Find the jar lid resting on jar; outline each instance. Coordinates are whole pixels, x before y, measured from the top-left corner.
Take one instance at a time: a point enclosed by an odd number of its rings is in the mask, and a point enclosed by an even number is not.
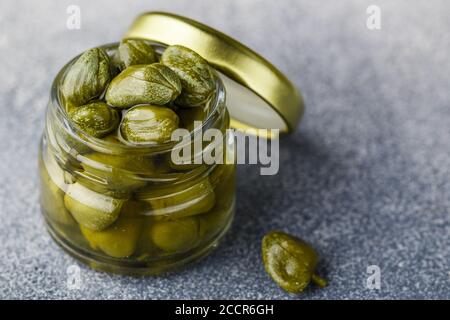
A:
[[[124,38],[139,38],[158,42],[167,45],[179,44],[187,47],[197,52],[218,70],[227,90],[227,104],[231,117],[231,127],[238,129],[279,129],[281,133],[290,133],[294,131],[304,112],[303,100],[299,92],[286,76],[265,59],[244,45],[224,34],[203,24],[181,16],[160,12],[150,12],[137,17]]]

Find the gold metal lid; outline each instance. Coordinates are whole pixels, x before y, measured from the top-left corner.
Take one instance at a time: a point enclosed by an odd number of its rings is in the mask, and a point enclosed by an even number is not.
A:
[[[149,40],[167,45],[182,45],[196,51],[218,70],[227,91],[227,105],[231,118],[231,127],[238,129],[254,128],[259,129],[280,129],[280,133],[289,133],[294,131],[304,111],[304,106],[302,98],[299,92],[283,73],[262,57],[242,44],[226,35],[203,24],[181,16],[160,12],[149,12],[138,17],[126,33],[125,38],[136,38]]]

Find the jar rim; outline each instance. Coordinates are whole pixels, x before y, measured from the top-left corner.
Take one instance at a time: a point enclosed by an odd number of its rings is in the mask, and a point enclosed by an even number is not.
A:
[[[157,144],[146,144],[134,145],[122,143],[119,144],[91,136],[73,123],[70,119],[68,114],[62,103],[62,98],[59,89],[70,66],[80,57],[82,53],[80,53],[65,64],[58,72],[53,81],[50,93],[50,101],[54,111],[62,122],[65,129],[72,139],[97,151],[110,154],[113,149],[115,153],[125,153],[133,151],[143,154],[148,153],[155,154],[170,151],[178,142],[170,141]],[[220,117],[225,108],[226,93],[224,85],[221,79],[214,68],[210,66],[213,71],[215,84],[216,87],[212,96],[208,102],[212,106],[211,110],[202,124],[202,125],[189,132],[191,141],[197,133],[209,128],[217,117]],[[98,46],[96,47],[104,49],[111,57],[111,51],[118,47],[119,41]],[[167,46],[162,44],[150,41],[146,41],[154,47],[159,55]],[[181,141],[184,141],[185,135]]]

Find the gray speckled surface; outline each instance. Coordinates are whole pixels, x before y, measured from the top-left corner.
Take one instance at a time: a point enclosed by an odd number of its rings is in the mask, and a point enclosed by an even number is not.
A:
[[[372,1],[247,1],[155,1],[43,1],[1,0],[0,5],[0,99],[2,110],[0,121],[0,176],[0,298],[263,298],[267,299],[366,298],[450,298],[450,19],[450,4],[445,1],[376,1],[382,10],[382,30],[370,32],[365,25],[367,7]],[[37,146],[43,126],[43,117],[51,81],[64,62],[86,48],[118,39],[135,16],[142,11],[156,9],[180,13],[212,25],[237,38],[265,56],[281,69],[302,89],[307,105],[305,118],[297,132],[281,141],[281,169],[278,176],[260,178],[257,167],[239,167],[237,216],[233,227],[218,250],[205,259],[179,273],[165,277],[140,279],[95,272],[81,265],[81,290],[68,290],[66,267],[78,263],[61,251],[44,230],[38,204],[37,175]],[[260,261],[259,244],[264,232],[274,228],[280,228],[298,235],[313,243],[323,257],[320,272],[330,280],[330,286],[322,290],[311,288],[297,298],[286,294],[267,278]],[[69,4],[79,4],[82,11],[82,29],[75,31],[66,30],[66,9]],[[373,291],[365,287],[367,265],[378,264],[381,269],[381,289]]]

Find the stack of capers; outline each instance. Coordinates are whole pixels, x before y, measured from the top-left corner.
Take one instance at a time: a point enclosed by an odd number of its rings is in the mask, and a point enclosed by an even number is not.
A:
[[[44,208],[49,218],[63,226],[65,233],[69,233],[69,225],[80,231],[90,248],[100,251],[113,258],[127,258],[131,256],[141,259],[184,252],[195,247],[225,226],[231,211],[234,194],[234,166],[219,165],[207,176],[203,175],[175,184],[155,187],[139,176],[160,171],[166,173],[166,167],[173,169],[173,165],[165,158],[165,164],[157,163],[154,158],[145,155],[100,153],[89,150],[77,156],[81,169],[75,172],[70,182],[65,181],[65,173],[56,165],[50,166],[51,161],[44,157],[42,169]],[[160,57],[148,42],[140,40],[123,40],[110,57],[103,48],[93,48],[83,53],[68,69],[60,87],[61,99],[71,121],[87,135],[112,143],[132,145],[155,145],[169,141],[174,130],[180,127],[192,129],[194,121],[203,121],[208,113],[208,103],[215,91],[215,79],[211,68],[202,57],[190,49],[176,45],[167,47]],[[68,234],[68,238],[74,240],[76,236]],[[215,196],[222,192],[220,199]]]
[[[116,133],[121,142],[135,145],[164,143],[170,140],[171,133],[181,125],[191,130],[193,120],[204,120],[206,103],[214,92],[215,86],[213,73],[207,62],[199,55],[186,47],[175,45],[166,48],[159,60],[154,48],[146,41],[129,39],[121,41],[115,54],[111,57],[101,48],[94,48],[83,53],[67,72],[61,87],[61,95],[71,120],[84,132],[96,138],[102,138],[113,132]]]

